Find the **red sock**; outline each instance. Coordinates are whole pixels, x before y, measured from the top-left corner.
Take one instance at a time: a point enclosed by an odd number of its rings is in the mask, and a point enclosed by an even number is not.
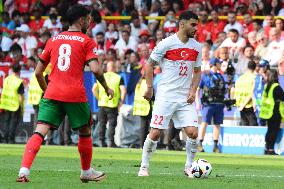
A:
[[[25,150],[22,161],[21,167],[25,167],[29,169],[30,169],[31,166],[35,157],[41,146],[43,139],[44,138],[40,135],[36,133],[32,135],[32,136],[28,141],[26,145]]]
[[[89,137],[83,137],[79,136],[78,146],[78,150],[80,154],[80,157],[82,170],[86,170],[90,169],[91,165],[92,155],[92,140],[91,136]]]

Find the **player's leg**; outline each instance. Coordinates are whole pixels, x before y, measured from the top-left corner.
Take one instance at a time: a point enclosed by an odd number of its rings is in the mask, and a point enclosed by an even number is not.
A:
[[[138,176],[149,176],[149,171],[148,173],[150,159],[157,147],[157,144],[161,134],[161,130],[163,129],[167,129],[168,127],[169,122],[172,116],[172,114],[174,107],[172,103],[166,102],[156,101],[153,110],[151,122],[150,124],[151,128],[150,132],[147,136],[143,146],[142,155],[142,160],[139,172],[138,171]]]
[[[191,175],[190,166],[191,168],[192,162],[193,162],[197,152],[197,147],[198,127],[198,117],[196,109],[194,104],[180,103],[178,103],[177,111],[174,113],[173,118],[174,124],[176,128],[184,128],[184,130],[187,136],[186,145],[186,154],[187,156],[184,171],[186,175],[190,177]]]
[[[190,172],[187,171],[189,171],[194,160],[197,152],[197,143],[198,131],[198,127],[192,126],[187,126],[189,127],[185,127],[184,130],[188,138],[187,137],[186,144],[186,154],[187,156],[185,166],[185,174],[189,176],[190,176]]]
[[[78,130],[79,132],[78,147],[78,151],[80,155],[81,167],[81,173],[80,178],[82,182],[94,181],[98,181],[102,180],[105,176],[105,174],[92,168],[91,169],[92,153],[92,119],[91,112],[88,103],[64,103],[64,109],[67,113],[71,128],[74,130]]]
[[[40,103],[40,107],[38,117],[38,123],[34,133],[27,143],[25,149],[22,161],[21,168],[19,172],[19,176],[17,180],[17,182],[28,182],[28,178],[30,170],[30,168],[38,152],[45,137],[50,129],[50,127],[57,128],[58,128],[64,116],[64,113],[61,108],[60,104],[59,104],[55,101],[46,99],[42,99]]]

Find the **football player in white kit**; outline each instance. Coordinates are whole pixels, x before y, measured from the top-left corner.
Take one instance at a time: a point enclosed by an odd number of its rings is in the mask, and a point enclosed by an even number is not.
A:
[[[190,168],[197,151],[197,143],[196,139],[198,135],[198,117],[194,102],[196,91],[200,81],[201,73],[201,51],[202,45],[195,40],[194,36],[197,30],[198,16],[190,11],[184,11],[179,18],[179,31],[173,35],[166,38],[159,42],[152,52],[146,66],[146,77],[147,89],[144,96],[145,99],[150,100],[153,94],[153,67],[159,63],[162,70],[161,77],[157,87],[157,92],[153,109],[151,123],[151,130],[144,143],[143,149],[141,166],[138,173],[138,176],[149,176],[149,164],[150,158],[156,149],[158,140],[162,129],[167,129],[170,119],[173,119],[176,128],[183,128],[188,137],[186,143],[186,151],[187,157],[184,172],[188,177],[192,177]]]

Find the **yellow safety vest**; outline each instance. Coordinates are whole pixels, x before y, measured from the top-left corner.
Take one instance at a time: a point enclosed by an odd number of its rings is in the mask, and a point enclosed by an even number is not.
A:
[[[110,100],[101,84],[98,82],[99,89],[99,93],[98,106],[105,107],[113,108],[118,107],[120,96],[120,84],[121,76],[113,72],[106,72],[105,74],[104,72],[104,77],[108,86],[114,91],[114,97]]]
[[[43,92],[39,85],[39,84],[35,75],[34,73],[31,78],[29,83],[28,98],[28,104],[37,105],[38,105],[42,96]],[[46,75],[45,73],[44,75]]]
[[[137,83],[135,90],[134,102],[133,109],[133,115],[143,116],[147,116],[149,114],[150,108],[150,104],[143,96],[147,88],[146,80],[144,79],[141,80],[141,81]]]
[[[43,92],[41,88],[34,73],[31,78],[29,83],[28,98],[28,104],[37,105],[38,105],[42,97]],[[48,64],[48,65],[43,73],[43,75],[44,77],[50,73],[51,71],[51,64]]]
[[[13,74],[4,79],[3,91],[2,89],[1,99],[0,108],[3,109],[11,111],[17,111],[19,108],[19,98],[18,89],[23,80],[17,77]]]
[[[268,94],[266,93],[266,89],[267,85],[265,85],[262,97],[261,106],[260,115],[259,113],[260,118],[265,119],[270,119],[272,117],[273,113],[273,111],[275,103],[273,96],[274,88],[280,85],[277,83],[273,83],[268,92]],[[279,106],[281,117],[284,118],[284,104],[281,100],[280,104],[280,108]]]
[[[246,98],[250,95],[252,87],[253,87],[253,83],[255,79],[255,74],[251,73],[246,73],[241,76],[240,77],[236,82],[235,87],[235,92],[236,106],[239,107],[245,102]],[[244,107],[247,108],[251,108],[253,105],[252,100]]]

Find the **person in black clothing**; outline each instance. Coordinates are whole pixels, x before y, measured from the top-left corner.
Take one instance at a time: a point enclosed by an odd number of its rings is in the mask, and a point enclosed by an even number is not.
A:
[[[273,112],[272,116],[268,119],[267,118],[267,123],[268,127],[267,132],[265,136],[265,140],[266,144],[265,148],[265,154],[270,155],[276,155],[275,151],[274,150],[274,145],[278,134],[280,130],[281,118],[280,107],[280,103],[284,101],[284,94],[283,90],[280,85],[278,85],[274,88],[273,93],[273,98],[275,103],[274,105]],[[275,70],[271,70],[269,76],[268,75],[268,80],[264,93],[268,94],[270,89],[271,88],[273,84],[278,83],[278,72]]]

